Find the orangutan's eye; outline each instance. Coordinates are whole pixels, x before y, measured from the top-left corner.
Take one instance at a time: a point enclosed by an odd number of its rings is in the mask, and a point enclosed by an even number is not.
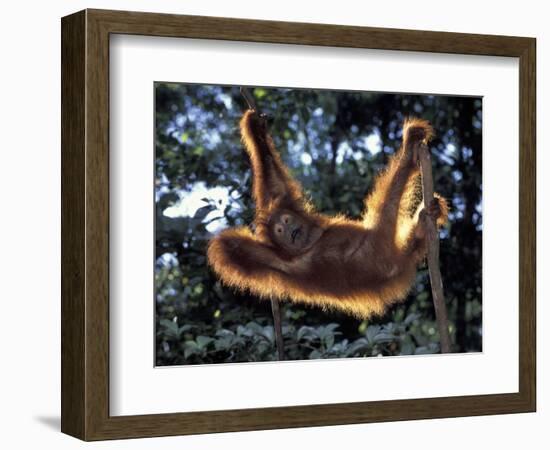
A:
[[[283,231],[282,227],[277,227],[276,230],[276,232],[280,234],[280,233],[284,232]]]

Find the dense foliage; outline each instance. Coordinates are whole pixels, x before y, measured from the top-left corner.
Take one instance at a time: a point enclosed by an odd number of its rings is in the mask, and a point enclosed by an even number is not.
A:
[[[211,236],[224,227],[250,223],[253,217],[250,164],[240,142],[238,122],[245,106],[238,89],[234,87],[157,83],[155,87],[156,103],[156,267],[156,364],[164,365],[273,360],[276,356],[270,304],[226,288],[219,283],[206,264],[205,249]],[[438,135],[432,143],[435,187],[451,204],[450,225],[441,232],[441,267],[449,315],[453,352],[481,351],[482,332],[481,247],[482,229],[481,204],[481,110],[482,104],[479,98],[312,90],[255,88],[253,92],[262,111],[270,115],[273,138],[284,160],[320,212],[330,214],[343,213],[353,218],[360,216],[364,196],[372,184],[373,177],[400,144],[402,119],[410,114],[431,120]],[[426,267],[418,271],[416,285],[405,302],[389,310],[385,316],[368,321],[360,321],[342,314],[283,302],[283,330],[287,359],[304,359],[433,353],[439,351],[437,330]]]

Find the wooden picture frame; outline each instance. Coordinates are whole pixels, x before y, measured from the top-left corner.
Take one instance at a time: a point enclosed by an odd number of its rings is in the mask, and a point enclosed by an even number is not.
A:
[[[535,109],[536,40],[531,38],[280,22],[98,10],[86,10],[62,18],[62,408],[61,427],[63,432],[85,440],[93,440],[284,428],[508,413],[536,411],[536,332],[535,328],[536,272],[536,138]],[[110,34],[122,34],[308,45],[510,57],[519,57],[519,166],[520,170],[519,203],[519,392],[515,393],[332,404],[127,416],[109,416],[109,38]]]

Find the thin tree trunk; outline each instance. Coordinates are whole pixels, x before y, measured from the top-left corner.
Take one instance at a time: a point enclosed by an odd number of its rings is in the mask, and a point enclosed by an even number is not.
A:
[[[274,326],[276,346],[278,355],[278,359],[282,361],[285,359],[283,338],[282,331],[282,316],[280,307],[279,303],[276,299],[272,297],[271,300],[272,313],[274,322]]]
[[[451,349],[451,345],[448,327],[448,319],[444,295],[442,279],[439,264],[439,236],[435,220],[429,220],[426,225],[427,227],[428,255],[427,255],[432,294],[440,338],[440,345],[441,353],[450,353]],[[430,151],[426,145],[423,144],[419,146],[419,155],[422,179],[422,185],[424,208],[428,209],[431,202],[434,197],[431,157]]]
[[[241,95],[243,96],[249,108],[249,109],[253,109],[259,112],[257,109],[257,106],[255,100],[253,96],[247,88],[241,86],[240,91]]]

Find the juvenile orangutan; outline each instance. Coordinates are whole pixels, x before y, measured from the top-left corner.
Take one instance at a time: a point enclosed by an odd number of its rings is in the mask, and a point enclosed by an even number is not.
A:
[[[390,160],[387,168],[378,175],[372,191],[365,199],[365,211],[361,220],[351,220],[340,216],[331,217],[317,213],[304,198],[300,184],[291,177],[268,133],[265,117],[251,109],[243,115],[240,125],[242,140],[252,163],[253,179],[253,195],[256,209],[254,234],[249,227],[226,229],[210,241],[208,249],[209,264],[225,284],[255,294],[261,298],[275,298],[311,304],[326,308],[335,308],[361,318],[382,314],[388,306],[404,299],[413,284],[418,264],[424,259],[427,249],[425,226],[426,220],[436,219],[439,226],[446,224],[448,211],[446,201],[437,195],[426,211],[419,205],[417,179],[420,175],[418,164],[418,148],[421,143],[427,143],[434,134],[428,121],[408,118],[403,124],[403,141],[400,149]]]

